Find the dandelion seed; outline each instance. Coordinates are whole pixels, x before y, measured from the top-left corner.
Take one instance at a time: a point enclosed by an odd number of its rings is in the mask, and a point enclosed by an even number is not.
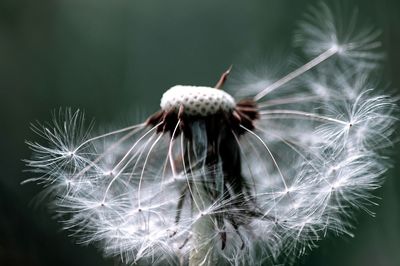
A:
[[[372,191],[380,186],[387,166],[379,152],[391,144],[390,139],[394,129],[396,105],[390,96],[375,94],[375,83],[368,78],[368,68],[377,57],[374,50],[377,45],[375,30],[367,29],[353,36],[357,23],[351,19],[350,32],[343,35],[337,30],[332,13],[325,5],[311,10],[297,35],[298,43],[306,46],[306,53],[319,52],[311,60],[275,82],[267,84],[249,98],[235,99],[232,91],[225,89],[230,69],[223,74],[215,87],[184,86],[180,85],[168,89],[161,98],[161,109],[142,123],[92,137],[92,123],[87,126],[81,111],[60,110],[50,125],[33,125],[33,130],[47,141],[47,145],[28,141],[34,155],[26,164],[40,176],[27,180],[43,184],[48,192],[54,196],[54,202],[65,228],[69,230],[84,243],[99,243],[106,255],[119,256],[123,262],[132,263],[210,265],[221,263],[236,265],[253,265],[266,260],[290,263],[316,246],[318,241],[330,233],[352,235],[349,220],[352,215],[351,208],[367,210],[373,201]],[[285,85],[296,79],[304,92]],[[322,64],[332,59],[343,60],[343,64]],[[251,87],[245,80],[241,90]]]

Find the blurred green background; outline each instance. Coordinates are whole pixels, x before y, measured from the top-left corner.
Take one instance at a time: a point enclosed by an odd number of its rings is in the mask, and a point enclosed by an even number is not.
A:
[[[76,0],[0,0],[0,150],[0,266],[14,265],[43,266],[58,265],[95,266],[119,265],[118,260],[104,259],[96,248],[78,246],[52,217],[45,203],[35,207],[32,200],[41,189],[33,184],[21,186],[20,182],[29,176],[21,159],[30,157],[30,152],[23,140],[34,138],[28,124],[35,120],[43,121],[50,119],[50,111],[61,106],[68,106],[84,109],[89,117],[96,117],[97,124],[108,124],[124,121],[128,123],[157,110],[162,92],[174,84],[214,85],[221,72],[231,64],[240,65],[250,53],[260,62],[277,52],[290,52],[292,33],[298,20],[309,5],[317,1],[267,0],[247,1],[211,0],[195,1]],[[387,181],[377,193],[382,199],[379,206],[373,209],[377,214],[376,219],[360,212],[354,239],[333,237],[320,242],[320,247],[299,261],[299,265],[374,265],[391,266],[400,265],[400,204],[399,147],[396,143],[392,156],[395,167],[388,173]],[[383,30],[382,39],[387,57],[384,63],[383,79],[398,93],[400,85],[400,2],[396,0],[359,0],[347,5],[359,7],[361,19],[370,21]]]

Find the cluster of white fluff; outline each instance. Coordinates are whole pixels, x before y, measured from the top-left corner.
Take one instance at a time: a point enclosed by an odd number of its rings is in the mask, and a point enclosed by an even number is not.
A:
[[[194,121],[190,126],[195,140],[195,157],[189,162],[181,155],[188,148],[184,134],[176,131],[172,139],[170,132],[162,133],[144,123],[93,137],[82,113],[78,111],[61,110],[50,124],[33,126],[35,131],[48,143],[27,142],[33,151],[33,157],[26,162],[38,176],[29,180],[43,184],[53,200],[65,228],[70,230],[84,243],[97,243],[106,255],[119,256],[125,263],[180,264],[191,263],[191,257],[200,250],[203,258],[196,263],[211,266],[215,261],[235,265],[256,265],[268,261],[289,263],[308,250],[329,233],[350,235],[353,209],[363,209],[370,213],[368,206],[374,204],[372,192],[382,184],[382,175],[388,167],[381,150],[391,145],[390,138],[394,129],[395,100],[391,96],[381,95],[381,90],[370,74],[374,72],[379,54],[374,50],[378,45],[376,32],[369,28],[361,30],[355,20],[350,20],[346,32],[341,32],[332,13],[323,3],[309,12],[296,34],[296,43],[301,44],[306,55],[312,56],[312,60],[276,82],[268,83],[266,77],[244,81],[239,87],[255,99],[260,110],[260,118],[256,120],[254,130],[241,126],[245,133],[236,139],[241,151],[242,172],[250,194],[226,198],[222,186],[214,188],[220,195],[220,200],[210,201],[202,189],[212,177],[224,176],[220,164],[206,166],[204,153],[207,149],[207,132],[203,123]],[[238,229],[226,221],[223,228],[219,228],[213,214],[223,213],[242,222]],[[261,216],[250,216],[245,200],[256,202]],[[226,232],[226,248],[221,248],[221,232]],[[200,165],[189,173],[184,166],[188,165]]]

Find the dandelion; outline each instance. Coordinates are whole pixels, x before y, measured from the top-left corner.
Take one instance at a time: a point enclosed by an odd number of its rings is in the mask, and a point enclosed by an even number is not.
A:
[[[46,194],[52,195],[55,207],[64,226],[84,244],[93,243],[99,245],[107,256],[119,256],[124,263],[211,265],[221,264],[238,265],[253,265],[265,263],[293,263],[297,258],[316,246],[319,240],[331,234],[352,236],[352,209],[361,209],[373,214],[367,207],[374,204],[372,191],[381,185],[382,177],[388,166],[380,151],[391,145],[390,138],[394,129],[396,107],[392,97],[378,94],[371,73],[379,59],[377,33],[371,28],[357,30],[358,25],[352,16],[347,32],[342,32],[329,8],[322,4],[306,15],[296,35],[296,43],[303,46],[312,59],[276,81],[268,83],[267,78],[245,80],[235,91],[233,84],[226,90],[230,69],[223,74],[215,87],[184,86],[180,85],[168,89],[161,98],[161,109],[142,123],[95,136],[92,123],[88,124],[82,112],[69,109],[60,109],[51,123],[34,125],[32,129],[48,143],[27,142],[34,154],[27,164],[38,176],[28,180],[43,184]],[[234,94],[249,95],[244,98],[233,98]]]

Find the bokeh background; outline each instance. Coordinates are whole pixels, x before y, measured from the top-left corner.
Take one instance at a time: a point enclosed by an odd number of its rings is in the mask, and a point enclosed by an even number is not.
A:
[[[297,21],[310,4],[317,1],[267,0],[248,1],[212,0],[193,1],[117,0],[0,0],[0,248],[0,265],[52,266],[56,265],[95,266],[119,265],[118,260],[104,258],[96,248],[78,246],[53,218],[45,203],[35,206],[33,199],[40,189],[34,184],[20,185],[21,181],[29,177],[21,160],[31,155],[23,140],[35,138],[29,128],[29,123],[36,120],[42,121],[50,119],[50,111],[61,106],[69,106],[84,109],[89,117],[96,117],[97,124],[110,124],[123,121],[128,122],[157,110],[162,92],[174,84],[214,85],[221,72],[231,64],[241,65],[250,54],[258,63],[269,64],[268,58],[278,53],[284,55],[291,52],[292,34]],[[394,168],[388,172],[387,182],[376,192],[381,198],[379,206],[372,209],[378,214],[376,218],[360,212],[354,238],[329,238],[320,242],[320,247],[299,261],[299,265],[360,265],[395,266],[400,264],[400,146],[396,144],[392,153]],[[396,0],[347,1],[347,6],[358,6],[361,20],[370,21],[383,30],[382,39],[387,57],[383,65],[383,78],[395,92],[400,93],[400,2]]]

